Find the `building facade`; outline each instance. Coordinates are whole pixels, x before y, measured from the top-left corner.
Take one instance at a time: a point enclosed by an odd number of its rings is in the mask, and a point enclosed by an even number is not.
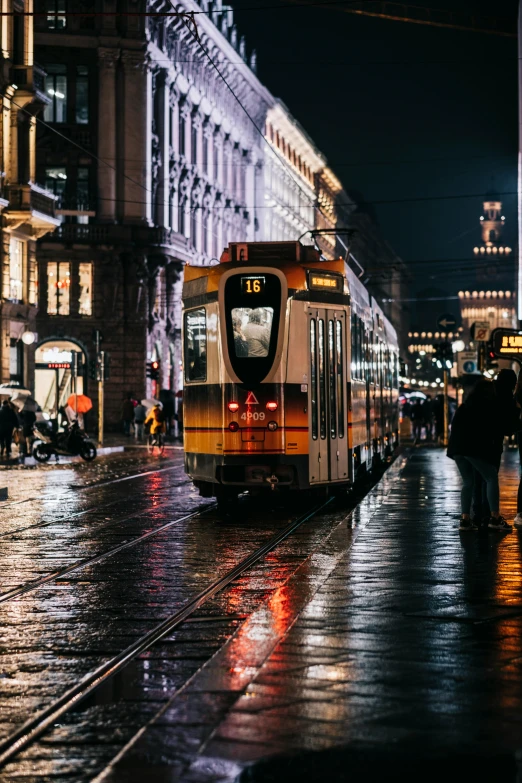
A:
[[[309,137],[282,102],[278,100],[267,112],[265,128],[265,137],[267,144],[263,147],[264,155],[264,200],[263,237],[265,241],[294,241],[301,237],[304,244],[313,242],[309,232],[316,228],[316,175],[326,165],[326,159],[317,149]]]
[[[38,138],[38,173],[58,197],[62,222],[58,230],[39,245],[40,298],[36,380],[36,395],[50,408],[61,405],[72,385],[67,367],[50,374],[44,360],[54,349],[66,359],[71,350],[80,352],[85,366],[94,357],[93,330],[101,330],[111,363],[105,403],[107,425],[116,425],[125,393],[147,398],[161,389],[181,389],[180,298],[183,263],[215,263],[228,241],[261,239],[258,202],[262,198],[264,139],[256,128],[263,128],[268,108],[274,100],[254,74],[255,54],[247,62],[244,39],[239,39],[230,7],[185,1],[180,11],[207,10],[210,16],[197,15],[197,31],[186,17],[111,15],[114,5],[108,0],[102,4],[107,16],[67,16],[57,13],[39,17],[35,49],[47,69],[46,94],[52,99],[46,111],[47,124]],[[146,367],[152,359],[160,362],[158,383],[147,380]],[[97,386],[86,378],[82,389],[96,400]],[[148,3],[150,13],[166,11],[161,2]],[[135,6],[129,2],[125,6],[130,13]]]
[[[36,117],[47,104],[44,88],[44,71],[34,62],[33,17],[21,15],[33,12],[31,0],[20,2],[8,0],[2,7],[1,32],[3,66],[0,157],[0,225],[1,229],[0,252],[1,283],[0,312],[0,382],[26,386],[32,383],[34,352],[31,346],[35,339],[38,290],[38,279],[36,257],[36,240],[55,228],[59,222],[54,213],[55,200],[52,194],[36,184],[35,151]]]

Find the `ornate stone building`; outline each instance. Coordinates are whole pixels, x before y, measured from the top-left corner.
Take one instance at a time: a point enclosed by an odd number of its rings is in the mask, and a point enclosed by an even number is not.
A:
[[[211,264],[229,241],[261,239],[258,205],[262,198],[264,141],[261,132],[272,97],[255,76],[255,53],[247,63],[244,40],[238,38],[231,7],[183,0],[179,11],[205,10],[209,15],[197,15],[197,30],[187,16],[136,16],[121,14],[80,17],[54,13],[39,18],[35,49],[47,68],[46,92],[53,100],[45,115],[51,129],[44,128],[38,139],[38,171],[60,199],[61,227],[39,245],[40,309],[38,320],[39,350],[80,351],[86,364],[93,356],[92,329],[101,329],[111,361],[111,376],[106,386],[107,424],[116,425],[124,393],[131,392],[141,399],[164,388],[176,391],[181,387],[180,292],[183,262]],[[61,401],[68,392],[68,370],[50,376],[40,353],[36,383],[40,398]],[[160,382],[154,385],[146,377],[147,361],[160,361]],[[146,5],[149,12],[172,12],[172,6],[159,0]],[[96,385],[85,378],[84,390],[96,400]],[[112,0],[105,0],[100,10],[109,14],[116,10]],[[117,10],[130,13],[138,7],[130,0]],[[85,10],[85,4],[70,3],[67,10]]]
[[[27,385],[32,382],[38,282],[35,252],[37,239],[55,228],[58,222],[54,214],[54,196],[36,184],[35,161],[35,140],[36,116],[47,103],[44,91],[44,72],[34,61],[32,16],[10,16],[14,11],[32,13],[32,0],[17,1],[7,0],[2,7],[3,16],[0,21],[2,55],[2,114],[0,122],[0,211],[1,231],[0,254],[0,382]]]
[[[316,208],[315,175],[326,165],[326,159],[317,149],[309,137],[282,102],[278,101],[269,108],[266,119],[265,136],[268,143],[264,148],[264,205],[263,232],[265,241],[292,241],[302,236],[302,242],[310,243],[312,238],[306,233],[316,228]]]

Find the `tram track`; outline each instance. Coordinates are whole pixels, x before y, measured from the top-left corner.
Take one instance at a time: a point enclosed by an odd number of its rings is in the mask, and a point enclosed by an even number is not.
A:
[[[180,464],[147,471],[142,471],[122,477],[85,484],[70,484],[69,488],[78,491],[93,489],[136,479],[155,474],[180,469]],[[34,496],[35,497],[26,498],[14,501],[10,501],[6,503],[2,503],[2,510],[21,505],[25,503],[41,501],[42,497]],[[57,503],[68,498],[68,495],[60,495],[52,500]]]
[[[95,564],[122,551],[138,544],[170,528],[175,525],[188,520],[216,507],[216,503],[211,503],[203,507],[171,521],[98,554],[81,560],[34,580],[25,583],[0,594],[0,604],[4,603],[27,594],[76,571]],[[127,516],[105,523],[95,528],[96,532],[105,527],[138,517],[144,512],[140,511],[135,511]],[[153,508],[156,510],[169,505],[169,500]]]
[[[334,500],[330,498],[295,519],[216,580],[184,603],[182,607],[161,622],[122,651],[99,666],[61,696],[17,729],[0,743],[0,769],[10,762],[20,753],[32,745],[61,718],[72,710],[111,678],[122,670],[139,656],[166,637],[175,629],[188,620],[211,599],[269,554],[303,525],[328,506]],[[111,551],[119,551],[132,543],[128,542]],[[154,532],[158,532],[176,523],[173,521]],[[99,560],[100,556],[89,559],[89,564]]]
[[[26,531],[39,529],[58,524],[63,524],[76,519],[79,517],[92,512],[98,512],[109,507],[122,502],[123,498],[117,498],[117,499],[106,503],[98,504],[89,507],[80,511],[65,516],[50,520],[46,520],[33,524],[11,530],[0,534],[0,539],[9,538],[9,537]],[[131,514],[127,515],[94,526],[89,529],[96,532],[112,524],[127,520],[135,516],[140,512],[134,512]],[[191,481],[187,479],[170,486],[170,488],[175,488],[190,485]],[[166,502],[155,506],[154,509],[161,508],[168,504],[168,500]]]

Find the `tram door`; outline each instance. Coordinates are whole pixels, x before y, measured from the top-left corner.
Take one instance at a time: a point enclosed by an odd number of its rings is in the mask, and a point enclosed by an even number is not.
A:
[[[310,483],[348,480],[348,449],[347,420],[346,313],[341,310],[322,308],[309,308],[309,339],[310,359],[308,392],[309,398],[309,473]]]

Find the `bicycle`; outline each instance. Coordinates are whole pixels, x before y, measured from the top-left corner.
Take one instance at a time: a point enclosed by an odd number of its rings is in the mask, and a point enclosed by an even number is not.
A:
[[[164,452],[165,448],[163,433],[160,432],[156,433],[150,433],[147,440],[147,449],[149,454],[154,455],[162,456]]]

